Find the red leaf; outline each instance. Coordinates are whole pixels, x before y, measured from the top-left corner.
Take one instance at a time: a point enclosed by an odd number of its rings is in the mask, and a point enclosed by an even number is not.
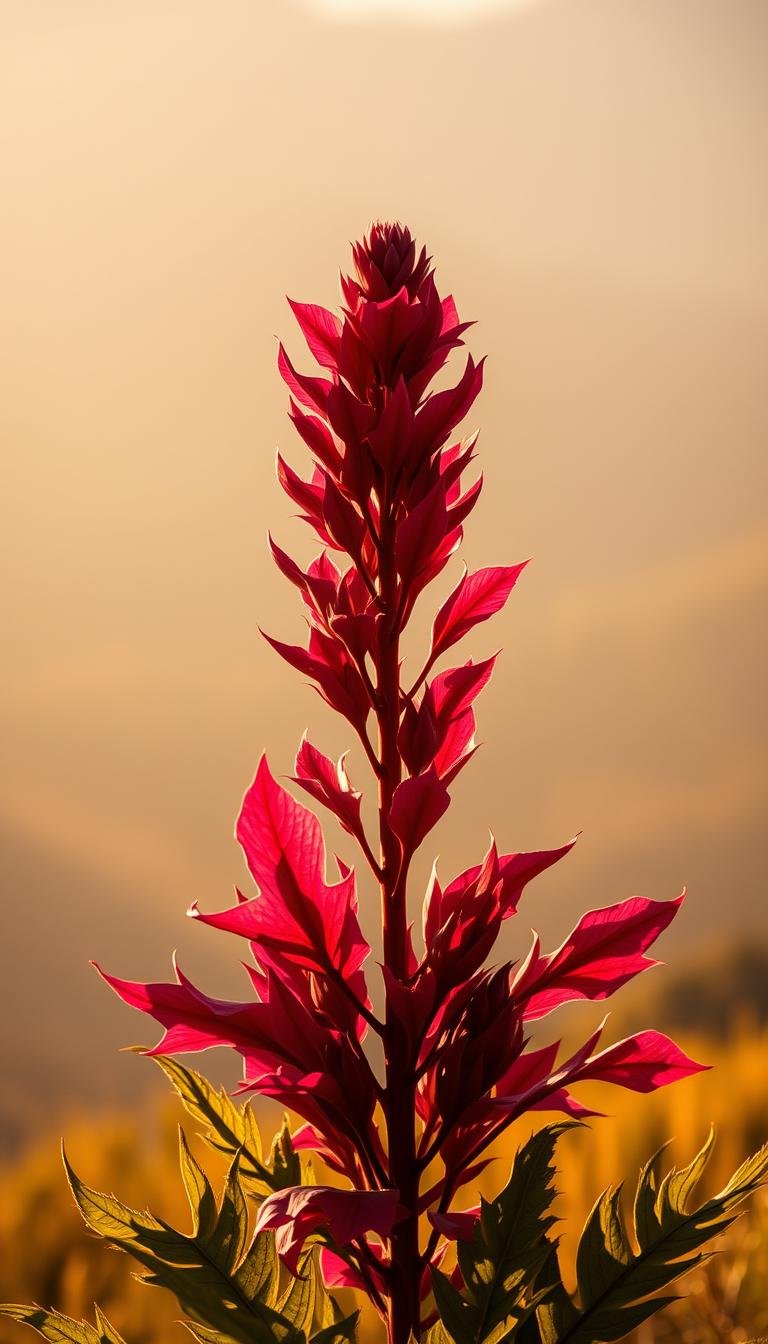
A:
[[[316,415],[305,414],[291,398],[291,409],[289,416],[307,446],[321,464],[338,476],[342,463],[342,457],[327,426]]]
[[[404,379],[400,377],[393,390],[386,395],[383,410],[376,425],[368,434],[368,440],[372,454],[383,470],[391,475],[408,459],[414,427],[414,418],[410,399]]]
[[[439,1232],[450,1240],[457,1241],[467,1241],[472,1239],[480,1214],[480,1205],[468,1210],[443,1213],[430,1211],[428,1215],[430,1222]]]
[[[336,1246],[345,1246],[355,1241],[367,1231],[372,1231],[383,1237],[388,1236],[398,1218],[400,1194],[395,1190],[357,1191],[316,1185],[291,1187],[271,1195],[261,1204],[255,1226],[255,1233],[274,1229],[276,1251],[292,1273],[296,1274],[301,1251],[307,1237],[321,1229],[329,1233]]]
[[[446,670],[436,675],[429,684],[426,694],[431,698],[435,714],[441,718],[450,719],[462,714],[474,701],[480,692],[488,683],[492,675],[498,654],[476,663],[470,660],[462,666]]]
[[[589,1058],[568,1081],[590,1079],[613,1083],[637,1092],[646,1093],[709,1068],[691,1059],[668,1037],[654,1030],[647,1030],[625,1039]]]
[[[416,417],[415,434],[420,457],[430,455],[442,446],[453,430],[466,416],[482,387],[484,359],[477,366],[469,355],[465,370],[458,384],[452,388],[429,397]]]
[[[631,978],[658,963],[643,954],[674,918],[682,901],[682,896],[673,901],[659,902],[637,897],[585,914],[558,950],[547,957],[539,958],[522,969],[514,988],[527,1021],[540,1018],[564,1002],[580,999],[598,1001],[607,998]]]
[[[335,546],[354,558],[359,555],[365,527],[362,517],[355,507],[345,496],[331,478],[326,478],[322,499],[323,520]]]
[[[390,825],[400,841],[405,862],[407,862],[449,806],[450,800],[447,790],[438,778],[433,768],[404,781],[395,790],[389,816]]]
[[[305,790],[331,810],[345,829],[356,836],[362,833],[361,814],[361,794],[353,789],[347,776],[343,756],[336,765],[305,738],[301,742],[296,761],[296,780]]]
[[[508,918],[515,913],[524,889],[528,883],[566,855],[576,842],[572,842],[551,851],[523,852],[496,856],[494,882],[502,919]],[[428,904],[425,922],[425,939],[429,945],[447,911],[460,907],[464,901],[474,899],[477,881],[487,870],[491,856],[496,854],[493,844],[482,865],[473,866],[458,876],[442,891],[437,887]]]
[[[503,607],[528,561],[509,567],[492,567],[480,570],[472,574],[465,573],[457,586],[437,613],[433,626],[431,659],[434,659],[466,635],[473,627],[489,618]]]
[[[328,380],[299,374],[292,365],[282,344],[280,344],[278,350],[278,368],[286,384],[296,400],[325,417],[328,396],[334,385]]]
[[[476,747],[474,742],[475,724],[474,712],[469,709],[458,716],[451,719],[441,735],[440,745],[434,756],[433,764],[438,776],[448,784],[455,778],[459,770],[472,756]]]
[[[449,529],[445,484],[439,479],[426,496],[407,514],[398,528],[395,553],[398,571],[407,585],[413,583],[430,563]]]
[[[321,972],[332,967],[348,978],[360,968],[369,950],[358,925],[354,874],[330,886],[325,877],[325,847],[319,822],[312,812],[297,802],[273,778],[263,757],[253,783],[245,796],[237,825],[237,836],[260,894],[226,911],[204,916],[194,909],[195,916],[212,925],[282,951],[292,962]]]
[[[312,525],[322,540],[328,544],[334,544],[325,523],[324,512],[324,493],[325,483],[330,479],[322,469],[316,468],[311,482],[304,481],[288,464],[279,453],[277,459],[277,473],[279,482],[286,494],[304,511],[303,518]]]
[[[213,999],[199,991],[181,971],[174,961],[175,982],[146,983],[126,981],[107,974],[94,962],[95,968],[106,982],[125,1003],[150,1015],[166,1029],[163,1038],[148,1054],[197,1052],[219,1045],[231,1045],[242,1054],[259,1042],[263,1046],[269,1039],[269,1011],[266,1005],[254,1003],[247,1004]]]
[[[287,299],[307,342],[308,347],[318,363],[332,370],[337,368],[339,348],[342,326],[341,321],[332,313],[319,305],[301,303]]]
[[[273,540],[272,536],[268,533],[268,541],[273,558],[278,568],[283,575],[300,590],[304,591],[306,587],[306,578],[304,573],[296,562]]]

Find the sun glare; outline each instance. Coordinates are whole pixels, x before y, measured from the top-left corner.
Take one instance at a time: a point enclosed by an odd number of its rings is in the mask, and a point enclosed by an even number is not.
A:
[[[541,0],[301,0],[304,8],[327,18],[364,22],[371,21],[377,22],[388,21],[445,24],[462,24],[490,14],[533,5]]]

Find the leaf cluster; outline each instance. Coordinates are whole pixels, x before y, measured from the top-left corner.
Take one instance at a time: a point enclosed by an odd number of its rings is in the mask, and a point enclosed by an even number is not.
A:
[[[441,1320],[454,1344],[508,1344],[548,1294],[540,1281],[550,1253],[548,1233],[556,1221],[550,1209],[554,1196],[554,1150],[559,1135],[571,1125],[552,1125],[534,1135],[517,1155],[508,1184],[492,1202],[483,1201],[471,1241],[458,1241],[458,1262],[464,1287],[461,1293],[439,1269],[433,1270],[433,1287]]]
[[[486,1344],[609,1344],[620,1339],[676,1298],[662,1292],[678,1277],[702,1262],[710,1254],[702,1248],[732,1223],[739,1205],[768,1178],[768,1145],[741,1165],[721,1191],[696,1207],[692,1198],[714,1148],[714,1130],[689,1165],[660,1174],[661,1148],[641,1170],[630,1220],[624,1216],[621,1205],[622,1186],[610,1187],[601,1194],[587,1220],[576,1251],[577,1290],[574,1297],[566,1290],[560,1271],[551,1205],[554,1196],[552,1159],[557,1138],[566,1125],[543,1128],[517,1155],[508,1185],[494,1201],[483,1205],[473,1240],[459,1245],[458,1259],[464,1286],[461,1292],[437,1270],[434,1285],[440,1320],[433,1344]]]
[[[137,1261],[142,1269],[141,1282],[172,1291],[184,1313],[184,1324],[199,1344],[342,1344],[352,1338],[358,1313],[345,1317],[322,1283],[313,1249],[305,1253],[295,1278],[279,1265],[271,1231],[251,1235],[246,1196],[258,1199],[302,1180],[300,1158],[293,1148],[286,1122],[274,1140],[268,1161],[263,1159],[260,1133],[250,1105],[239,1106],[195,1072],[162,1057],[159,1061],[191,1115],[206,1126],[205,1137],[212,1147],[231,1158],[223,1189],[218,1201],[205,1172],[192,1154],[182,1128],[179,1132],[180,1170],[192,1218],[191,1232],[181,1232],[164,1220],[128,1207],[114,1196],[92,1189],[81,1180],[64,1154],[64,1165],[76,1204],[90,1230]],[[0,1307],[0,1313],[33,1327],[44,1339],[61,1344],[125,1344],[97,1306],[95,1327],[38,1306],[7,1305]]]
[[[236,1104],[223,1088],[217,1089],[197,1071],[183,1066],[174,1057],[158,1055],[153,1057],[170,1081],[186,1110],[197,1122],[203,1125],[202,1136],[211,1148],[231,1160],[239,1153],[239,1180],[243,1189],[258,1200],[273,1192],[306,1182],[306,1171],[303,1176],[300,1158],[291,1145],[287,1122],[275,1137],[268,1160],[264,1160],[260,1131],[250,1103]]]
[[[610,1187],[601,1194],[587,1220],[577,1249],[575,1295],[566,1291],[560,1270],[553,1203],[556,1196],[554,1155],[558,1138],[573,1125],[561,1122],[541,1129],[518,1151],[506,1186],[494,1200],[483,1201],[471,1238],[457,1242],[457,1273],[431,1272],[437,1315],[423,1335],[424,1344],[612,1344],[674,1299],[663,1290],[708,1256],[703,1247],[731,1224],[741,1203],[768,1178],[768,1145],[738,1168],[724,1189],[696,1207],[693,1196],[713,1150],[714,1132],[688,1166],[661,1174],[662,1148],[641,1170],[630,1219],[621,1210],[622,1187]],[[306,1250],[295,1278],[279,1264],[271,1231],[251,1235],[247,1201],[308,1180],[284,1123],[265,1158],[258,1126],[249,1103],[238,1105],[194,1071],[162,1056],[157,1060],[211,1147],[229,1158],[229,1168],[219,1200],[180,1128],[180,1169],[193,1223],[188,1233],[87,1186],[64,1159],[75,1200],[88,1228],[141,1265],[141,1282],[173,1291],[183,1312],[185,1325],[199,1344],[342,1344],[353,1339],[358,1313],[346,1316],[323,1286],[313,1248]],[[94,1326],[39,1307],[8,1304],[0,1313],[30,1326],[52,1344],[126,1344],[97,1306]]]

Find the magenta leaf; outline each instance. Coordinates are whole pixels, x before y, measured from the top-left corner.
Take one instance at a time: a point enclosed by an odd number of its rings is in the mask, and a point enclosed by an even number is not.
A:
[[[638,1092],[648,1092],[697,1073],[709,1067],[693,1060],[665,1035],[655,1030],[647,1030],[625,1039],[589,1058],[573,1076],[582,1080],[591,1079],[613,1083]]]
[[[335,764],[325,756],[304,737],[297,753],[294,780],[312,796],[329,808],[348,831],[353,834],[359,834],[361,826],[360,812],[361,806],[361,794],[352,788],[346,770],[344,756]]]
[[[333,437],[325,423],[314,414],[307,414],[291,399],[290,418],[304,442],[319,463],[337,476],[342,468],[343,461]],[[335,390],[331,390],[329,400]]]
[[[513,988],[527,1020],[542,1017],[561,1004],[576,999],[602,1000],[608,997],[631,978],[658,963],[643,954],[678,913],[683,896],[673,901],[660,902],[638,897],[585,914],[559,949],[547,957],[541,957],[536,950],[521,971]]]
[[[453,430],[467,415],[482,387],[484,359],[476,365],[470,355],[460,382],[449,390],[434,394],[428,399],[416,418],[416,432],[420,445],[433,451],[441,447]]]
[[[278,368],[289,390],[296,400],[321,416],[325,415],[328,397],[333,385],[329,380],[299,374],[292,365],[281,343],[278,350]]]
[[[301,303],[289,299],[288,302],[297,320],[311,352],[319,364],[335,371],[337,367],[342,325],[338,317],[319,305]]]
[[[307,1238],[317,1232],[325,1233],[337,1247],[347,1246],[370,1230],[383,1237],[389,1234],[398,1216],[399,1196],[397,1190],[385,1190],[361,1192],[318,1185],[307,1187],[292,1187],[269,1196],[260,1206],[255,1231],[274,1230],[277,1252],[292,1272],[296,1273],[302,1249]]]
[[[269,1040],[269,1014],[264,1005],[255,1003],[246,1004],[210,998],[197,989],[174,962],[176,983],[146,983],[128,981],[109,975],[97,964],[93,963],[101,976],[124,1002],[150,1015],[165,1028],[164,1037],[148,1054],[173,1054],[204,1050],[216,1045],[229,1045],[242,1054],[250,1050],[256,1040],[265,1046]]]
[[[400,843],[406,863],[449,807],[450,799],[449,794],[434,769],[430,768],[422,774],[415,776],[400,783],[395,791],[389,815],[389,822]]]
[[[502,608],[528,561],[509,567],[493,567],[465,574],[438,612],[434,620],[432,636],[431,661],[435,659],[463,637],[478,624],[486,620]]]
[[[252,786],[246,793],[237,826],[237,835],[259,895],[217,915],[197,915],[205,922],[280,950],[291,960],[316,971],[348,977],[358,971],[370,950],[360,931],[354,873],[331,885],[326,882],[326,853],[320,825],[314,814],[297,802],[274,779],[263,756]]]

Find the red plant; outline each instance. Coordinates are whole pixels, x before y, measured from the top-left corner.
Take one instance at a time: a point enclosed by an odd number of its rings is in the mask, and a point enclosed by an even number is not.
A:
[[[559,949],[545,956],[536,941],[523,962],[487,965],[503,921],[515,914],[526,883],[566,855],[572,844],[541,852],[500,854],[493,843],[482,861],[444,885],[433,872],[424,901],[422,947],[413,939],[407,879],[414,854],[449,807],[452,782],[474,754],[474,702],[493,672],[494,657],[433,672],[445,652],[504,606],[524,567],[521,563],[465,572],[435,615],[421,672],[403,681],[401,640],[417,599],[454,556],[483,481],[463,482],[475,456],[475,438],[453,438],[482,387],[483,365],[470,356],[456,385],[430,392],[432,382],[467,331],[450,296],[440,299],[429,258],[401,225],[377,224],[354,249],[355,275],[342,278],[343,307],[339,316],[313,304],[290,303],[321,375],[299,373],[280,346],[278,365],[291,393],[290,417],[315,461],[309,481],[278,458],[279,482],[323,544],[322,554],[305,571],[273,542],[274,561],[301,596],[310,627],[307,647],[268,640],[350,724],[361,743],[377,787],[375,837],[365,826],[361,793],[350,783],[344,758],[335,764],[305,739],[299,748],[293,782],[330,811],[358,844],[381,892],[384,1016],[373,1011],[363,967],[370,950],[360,927],[355,873],[340,862],[337,880],[329,881],[319,820],[277,783],[262,759],[236,828],[257,891],[221,913],[192,915],[251,942],[253,997],[243,1004],[209,999],[177,969],[173,984],[140,984],[104,977],[123,999],[155,1017],[166,1030],[154,1053],[178,1053],[227,1044],[244,1057],[244,1089],[277,1098],[304,1121],[293,1137],[295,1147],[316,1150],[350,1188],[301,1187],[272,1194],[260,1208],[258,1227],[278,1229],[277,1249],[294,1270],[306,1236],[327,1233],[323,1264],[327,1283],[362,1287],[387,1319],[390,1344],[405,1344],[420,1333],[431,1274],[453,1239],[471,1234],[477,1215],[453,1211],[454,1196],[485,1165],[490,1144],[521,1114],[541,1110],[588,1115],[570,1089],[582,1079],[602,1079],[643,1093],[701,1068],[663,1035],[649,1030],[598,1051],[599,1030],[572,1056],[558,1063],[558,1044],[530,1048],[525,1025],[571,999],[601,1000],[651,964],[645,952],[677,912],[679,901],[659,903],[637,897],[585,915]],[[384,1066],[380,1081],[365,1049],[370,1032],[382,1039]]]

